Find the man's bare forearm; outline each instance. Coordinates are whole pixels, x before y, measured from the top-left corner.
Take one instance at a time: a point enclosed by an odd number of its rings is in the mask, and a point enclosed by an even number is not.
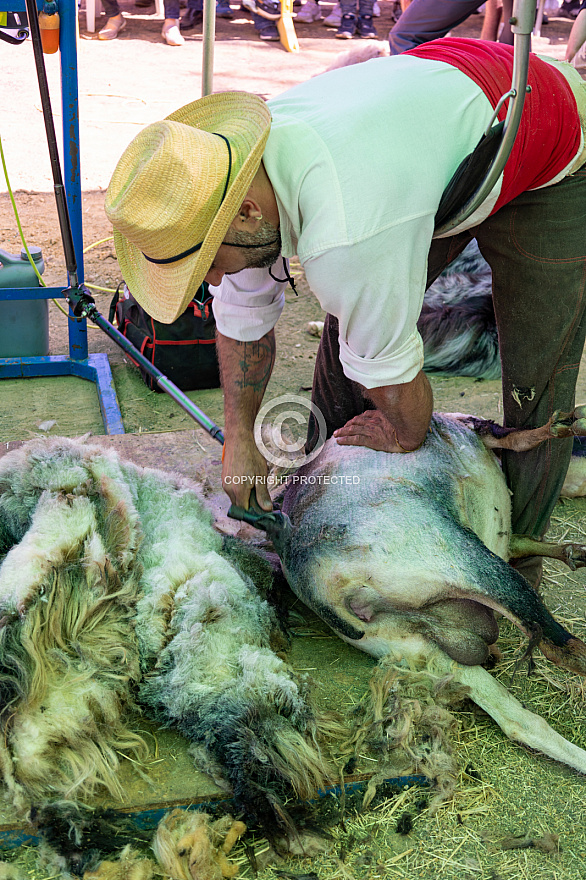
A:
[[[408,450],[413,450],[417,448],[423,443],[430,423],[433,407],[433,396],[430,384],[425,374],[421,371],[412,382],[402,385],[386,386],[365,390],[365,394],[386,417],[393,427],[395,434],[395,439],[401,448]]]
[[[421,371],[411,382],[400,385],[390,385],[367,390],[363,387],[363,394],[374,403],[376,408],[367,410],[352,418],[342,427],[334,431],[333,436],[340,445],[364,446],[376,450],[392,453],[403,453],[413,451],[419,448],[425,439],[430,423],[433,406],[433,395],[427,378]]]
[[[224,399],[226,435],[245,432],[252,432],[255,419],[260,407],[273,368],[275,357],[275,335],[273,329],[258,341],[246,342],[235,340],[217,333],[217,346]]]

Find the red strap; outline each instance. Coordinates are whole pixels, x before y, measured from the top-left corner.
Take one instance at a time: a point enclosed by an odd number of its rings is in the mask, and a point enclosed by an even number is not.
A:
[[[173,346],[173,347],[185,345],[189,346],[200,345],[215,345],[215,338],[211,339],[195,339],[173,340],[157,340],[156,345],[158,349],[165,346]]]
[[[581,141],[581,128],[575,99],[568,83],[559,70],[531,53],[529,64],[529,84],[532,90],[526,96],[519,130],[510,156],[505,167],[501,193],[492,213],[523,192],[546,184],[564,169],[577,154]],[[444,62],[460,70],[481,88],[494,108],[503,94],[511,88],[513,63],[513,47],[488,41],[460,38],[445,38],[424,44],[403,54]],[[499,120],[505,120],[508,102],[499,113]]]

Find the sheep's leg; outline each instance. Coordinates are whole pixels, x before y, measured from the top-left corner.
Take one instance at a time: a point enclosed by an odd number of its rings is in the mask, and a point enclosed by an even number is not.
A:
[[[532,556],[539,556],[557,559],[563,562],[573,571],[586,565],[586,545],[575,543],[566,543],[562,544],[543,542],[528,536],[518,535],[512,535],[509,544],[509,558],[520,558]]]
[[[543,718],[525,709],[504,686],[480,666],[467,667],[453,662],[451,670],[456,680],[470,688],[470,698],[493,718],[507,736],[513,741],[529,747],[586,774],[586,751],[571,743],[551,728]]]
[[[574,436],[586,436],[586,406],[580,406],[569,413],[556,411],[546,425],[537,428],[527,429],[506,428],[489,420],[485,420],[471,416],[459,416],[460,420],[477,433],[482,441],[487,447],[492,449],[501,448],[519,452],[527,451],[536,447],[546,440],[557,438],[566,438]]]
[[[222,850],[225,854],[229,854],[235,844],[243,835],[247,830],[246,825],[242,822],[237,820],[232,823],[229,829],[222,845]]]

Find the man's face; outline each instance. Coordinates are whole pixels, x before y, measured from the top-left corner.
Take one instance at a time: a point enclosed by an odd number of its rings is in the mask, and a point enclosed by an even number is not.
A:
[[[218,286],[225,274],[234,274],[246,268],[270,268],[279,256],[281,251],[281,240],[279,230],[265,219],[256,233],[241,232],[231,225],[205,278],[211,286]]]

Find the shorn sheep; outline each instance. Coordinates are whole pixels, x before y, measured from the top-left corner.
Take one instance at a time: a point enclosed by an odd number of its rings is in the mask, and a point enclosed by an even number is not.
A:
[[[542,718],[526,710],[483,666],[499,633],[495,612],[516,624],[529,638],[528,657],[537,645],[549,661],[586,677],[586,644],[569,632],[554,618],[532,586],[507,561],[534,554],[563,560],[572,569],[586,565],[586,544],[551,544],[511,533],[510,493],[493,449],[504,448],[519,452],[586,432],[586,407],[578,407],[571,413],[555,413],[544,427],[523,430],[507,429],[471,416],[435,413],[425,442],[418,451],[401,455],[388,454],[360,446],[341,446],[331,437],[316,456],[301,467],[284,492],[283,509],[290,517],[293,530],[281,554],[284,572],[293,591],[345,641],[381,660],[382,673],[376,686],[376,718],[390,695],[389,717],[395,722],[398,711],[393,702],[398,690],[396,674],[386,668],[398,664],[464,685],[471,699],[493,717],[509,737],[586,773],[586,752],[557,734]]]
[[[0,460],[0,769],[13,802],[24,816],[33,804],[86,800],[101,788],[120,798],[118,751],[140,757],[147,751],[143,740],[132,728],[128,716],[136,703],[153,718],[182,732],[190,740],[197,763],[233,791],[233,805],[249,822],[284,829],[289,822],[283,803],[288,797],[308,798],[326,784],[331,772],[318,746],[320,722],[308,700],[308,681],[295,673],[276,652],[284,644],[273,610],[262,593],[273,575],[265,560],[233,541],[227,544],[215,530],[193,483],[122,461],[111,451],[65,439],[32,442]],[[256,573],[259,589],[243,570]],[[82,874],[82,857],[75,869]]]

